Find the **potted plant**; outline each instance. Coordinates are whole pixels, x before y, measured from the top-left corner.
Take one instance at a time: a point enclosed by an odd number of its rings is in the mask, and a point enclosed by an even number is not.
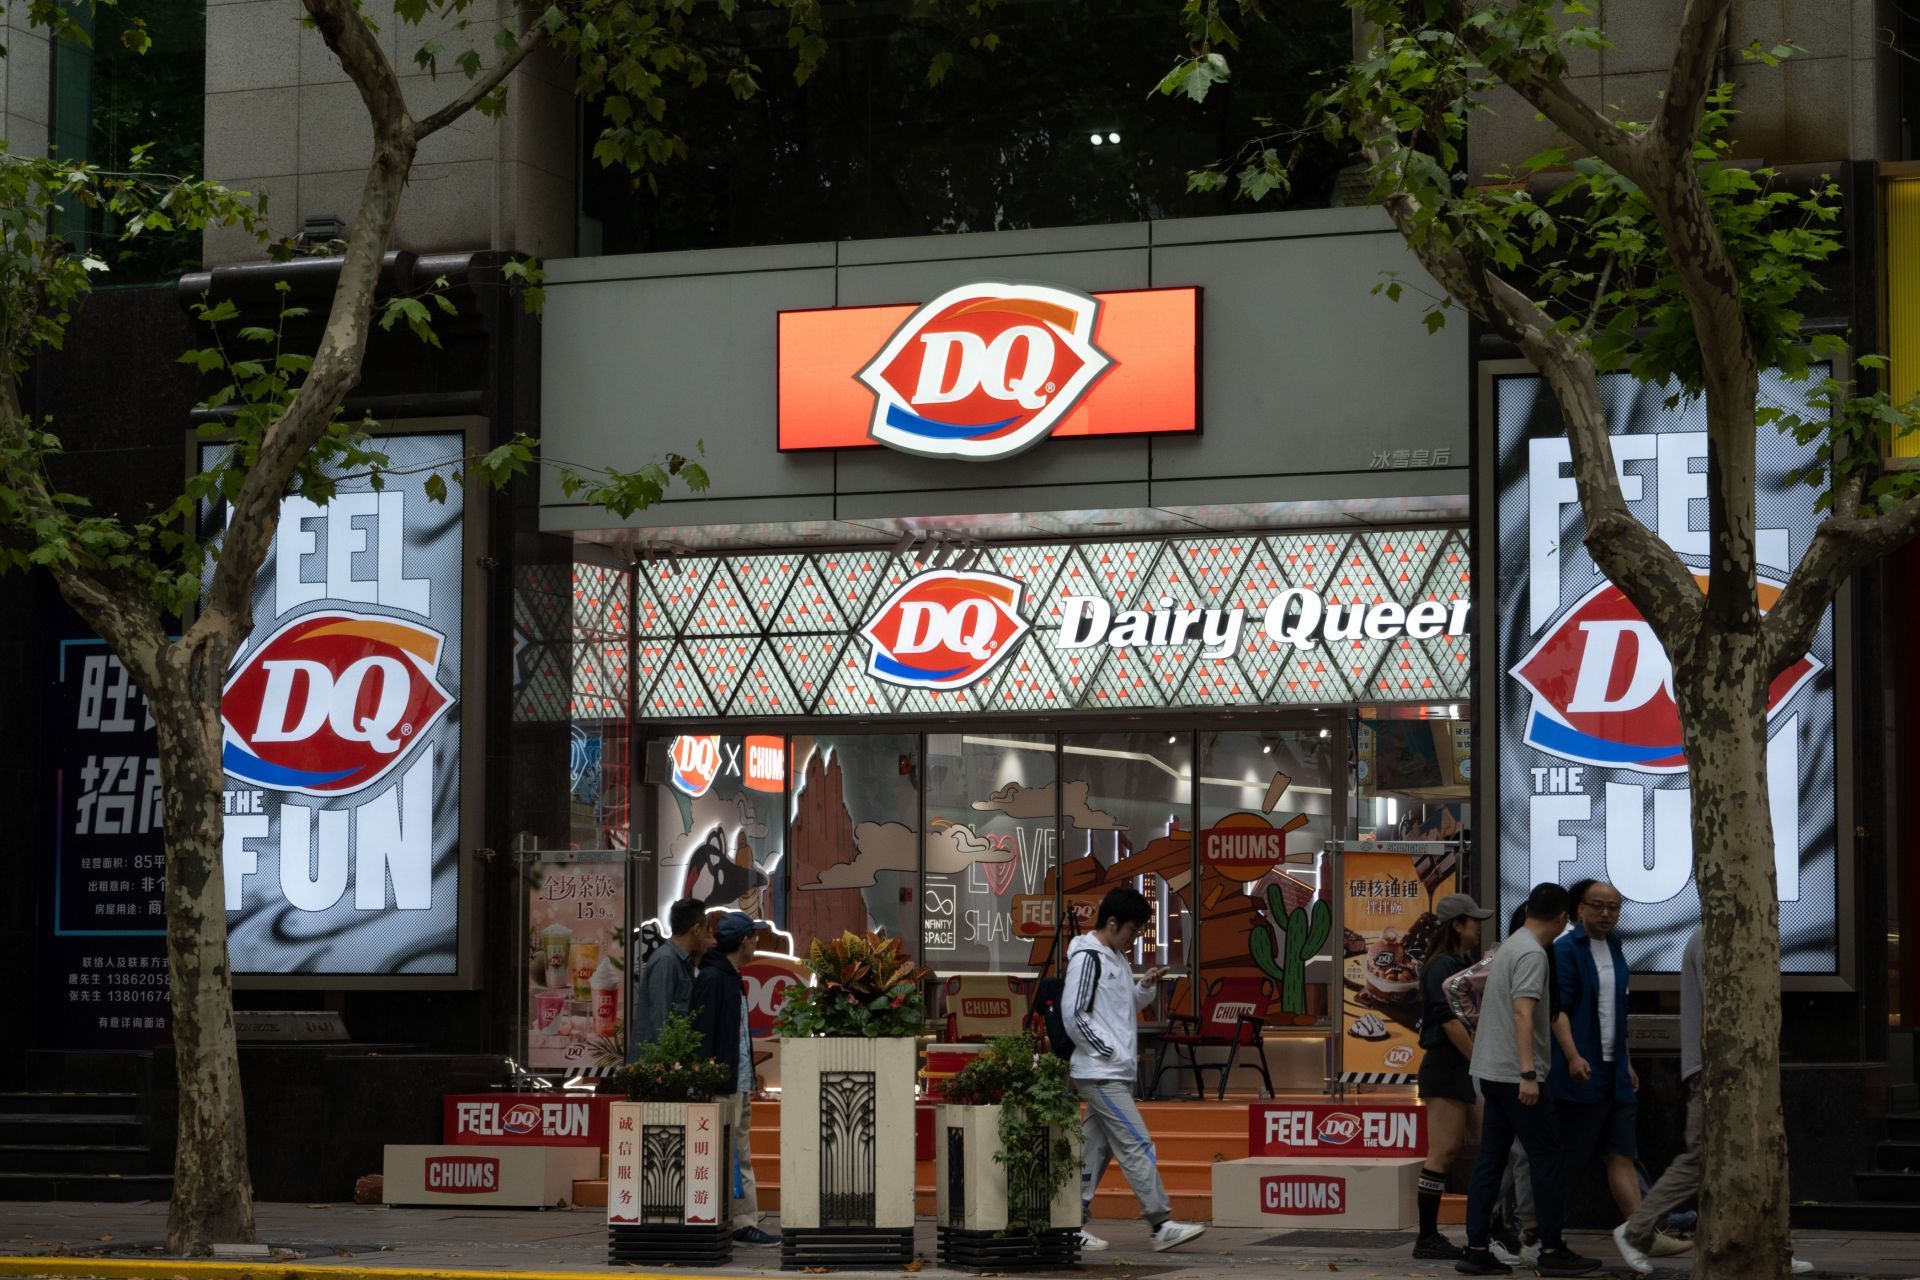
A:
[[[732,1252],[729,1203],[731,1142],[713,1098],[733,1087],[727,1067],[702,1055],[702,1040],[687,1014],[674,1014],[636,1062],[620,1067],[610,1078],[613,1089],[628,1098],[609,1107],[608,1196],[609,1256],[610,1263],[727,1262]]]
[[[774,1024],[781,1037],[781,1177],[782,1267],[906,1265],[913,1258],[915,1073],[925,1016],[922,984],[929,971],[914,964],[897,939],[848,932],[835,941],[815,941],[807,959],[812,984],[790,989]]]
[[[953,1077],[935,1114],[936,1208],[939,1258],[943,1266],[1018,1271],[1079,1265],[1080,1100],[1069,1083],[1067,1062],[1029,1034],[997,1037]]]

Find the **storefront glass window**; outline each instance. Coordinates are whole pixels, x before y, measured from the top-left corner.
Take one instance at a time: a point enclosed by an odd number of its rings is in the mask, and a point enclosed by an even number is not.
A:
[[[1154,1012],[1190,1010],[1192,980],[1183,970],[1189,965],[1193,880],[1192,735],[1188,732],[1153,732],[1067,735],[1063,737],[1062,876],[1067,899],[1093,905],[1111,888],[1127,884],[1140,890],[1153,906],[1153,917],[1134,958],[1140,967],[1164,966],[1176,970],[1173,983],[1162,988],[1163,1005]],[[1078,920],[1075,932],[1092,922]]]
[[[1328,1016],[1333,947],[1338,944],[1325,878],[1329,844],[1337,833],[1338,736],[1330,725],[1295,729],[1200,734],[1201,784],[1199,821],[1203,830],[1249,833],[1244,837],[1216,838],[1213,857],[1204,845],[1199,871],[1199,997],[1237,998],[1247,990],[1258,991],[1268,1027],[1325,1025]],[[1284,850],[1283,861],[1269,857],[1274,850]]]
[[[670,768],[667,783],[654,788],[656,815],[654,901],[644,904],[640,915],[657,919],[664,931],[664,917],[672,902],[684,897],[700,897],[711,911],[740,910],[783,926],[779,877],[785,846],[782,816],[786,787],[786,740],[778,735],[683,734],[667,740]]]
[[[795,774],[790,809],[792,854],[787,885],[788,924],[798,955],[804,956],[814,940],[834,938],[847,931],[870,931],[903,939],[915,955],[919,945],[916,902],[920,865],[918,735],[877,734],[869,735],[796,736],[791,740]]]
[[[630,718],[631,572],[580,562],[572,570],[572,623],[568,658],[571,680],[569,756],[570,847],[574,849],[629,848],[631,835]]]
[[[1458,718],[1361,718],[1356,722],[1355,777],[1356,791],[1355,818],[1358,839],[1386,841],[1438,841],[1471,840],[1472,729],[1464,708],[1457,708]],[[1456,708],[1447,707],[1446,716],[1456,715]]]
[[[1052,735],[977,733],[927,735],[925,869],[922,891],[924,962],[940,972],[1032,973],[1035,944],[1017,928],[1026,899],[1050,899],[1049,875],[1055,863],[1055,743]]]

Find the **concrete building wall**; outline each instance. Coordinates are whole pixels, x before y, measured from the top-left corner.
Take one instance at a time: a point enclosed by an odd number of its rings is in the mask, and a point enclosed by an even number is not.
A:
[[[30,27],[25,4],[7,6],[0,39],[7,47],[7,56],[0,59],[0,138],[6,138],[11,153],[25,155],[44,155],[47,149],[50,129],[53,44],[44,31]]]
[[[297,234],[305,219],[332,216],[350,225],[358,210],[372,134],[357,92],[317,32],[302,26],[300,0],[208,0],[205,126],[207,176],[235,187],[267,193],[274,233]],[[497,122],[475,112],[422,143],[395,232],[395,246],[420,252],[490,248],[550,256],[572,252],[576,225],[575,107],[569,76],[556,57],[531,58],[509,81],[508,114]],[[489,63],[499,56],[492,39],[518,7],[510,0],[481,0],[470,8],[470,25],[407,25],[382,5],[380,40],[401,81],[411,112],[420,119],[462,91],[468,82],[454,61],[465,49],[476,48]],[[230,232],[212,232],[205,243],[208,267],[258,256],[250,240]],[[429,39],[443,45],[437,78],[422,71],[413,55]]]
[[[1892,46],[1895,17],[1893,0],[1736,0],[1722,66],[1737,87],[1736,155],[1778,165],[1899,156],[1897,76],[1901,56]],[[1596,16],[1583,20],[1600,27],[1614,48],[1574,56],[1570,83],[1585,99],[1621,118],[1648,120],[1656,110],[1668,74],[1684,0],[1588,0]],[[1549,145],[1553,130],[1517,95],[1503,88],[1473,121],[1470,162],[1478,175],[1518,162]],[[1792,42],[1805,50],[1775,69],[1742,58],[1740,51],[1757,40],[1766,48]]]

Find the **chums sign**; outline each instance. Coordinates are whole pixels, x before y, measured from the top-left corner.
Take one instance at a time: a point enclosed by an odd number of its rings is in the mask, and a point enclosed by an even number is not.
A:
[[[497,1158],[472,1156],[436,1156],[426,1158],[423,1167],[423,1179],[426,1189],[433,1192],[478,1194],[491,1193],[500,1190],[500,1162]]]
[[[1047,438],[1182,433],[1198,431],[1198,289],[1184,288],[1092,294],[1044,284],[978,282],[957,287],[920,306],[874,307],[782,312],[779,318],[779,445],[782,450],[853,448],[877,444],[924,456],[987,460],[1009,457]]]
[[[911,578],[883,602],[861,632],[870,644],[868,672],[879,681],[910,688],[947,689],[968,686],[986,675],[1031,628],[1018,612],[1022,586],[1014,580],[987,573],[938,570]]]
[[[1677,972],[1686,939],[1698,922],[1685,758],[1669,660],[1645,621],[1617,588],[1600,575],[1583,544],[1585,530],[1562,422],[1552,398],[1536,376],[1494,377],[1491,398],[1496,491],[1479,504],[1495,523],[1485,544],[1499,547],[1489,653],[1497,673],[1500,917],[1538,882],[1600,877],[1618,886],[1625,904],[1622,933],[1628,959],[1637,971]],[[1834,642],[1831,610],[1808,653],[1773,681],[1768,701],[1770,793],[1784,973],[1830,974],[1838,968]],[[1705,410],[1697,403],[1665,407],[1666,391],[1617,374],[1602,380],[1615,462],[1630,510],[1689,563],[1704,591],[1708,556]],[[1756,475],[1760,606],[1768,609],[1805,552],[1819,521],[1814,491],[1790,478],[1814,459],[1814,450],[1764,425],[1759,431]],[[1809,387],[1769,372],[1760,379],[1760,403],[1810,414]]]
[[[463,434],[384,437],[372,445],[390,457],[393,472],[382,492],[342,492],[326,505],[289,497],[251,600],[256,629],[233,660],[222,695],[226,894],[232,959],[236,973],[447,980],[459,974],[463,628],[463,508],[459,486],[451,486],[444,504],[428,500],[424,484],[433,467],[465,453]],[[202,463],[211,462],[221,446],[208,446]]]
[[[1313,1174],[1290,1174],[1262,1177],[1260,1181],[1260,1203],[1263,1213],[1303,1216],[1342,1214],[1346,1208],[1346,1178]]]

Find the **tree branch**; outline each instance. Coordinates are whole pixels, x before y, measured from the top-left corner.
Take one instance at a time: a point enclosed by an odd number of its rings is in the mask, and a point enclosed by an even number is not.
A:
[[[358,382],[384,257],[417,145],[416,132],[388,59],[362,21],[352,0],[303,0],[325,40],[359,90],[373,125],[374,149],[358,213],[349,237],[327,322],[308,375],[284,413],[262,433],[256,456],[234,504],[204,607],[192,630],[224,632],[236,641],[250,627],[252,583],[277,530],[280,503],[300,463],[334,419],[349,390]]]
[[[416,127],[416,138],[423,139],[450,124],[474,108],[505,81],[524,59],[543,45],[547,39],[547,30],[543,23],[534,22],[518,38],[515,50],[486,72],[477,77],[461,95],[420,121]]]
[[[1466,24],[1467,8],[1464,4],[1455,11],[1454,33],[1465,48],[1482,64],[1571,139],[1593,155],[1632,178],[1639,164],[1640,140],[1574,93],[1559,76],[1550,74],[1543,55],[1535,54],[1524,57],[1498,57],[1496,45],[1483,27]]]
[[[1690,156],[1699,130],[1708,93],[1712,88],[1733,0],[1688,0],[1678,32],[1676,51],[1663,104],[1653,129],[1660,148],[1669,154]]]
[[[1863,566],[1907,543],[1920,533],[1920,498],[1911,498],[1888,514],[1872,518],[1831,516],[1819,525],[1807,552],[1791,576],[1783,592],[1763,621],[1771,673],[1778,674],[1806,653],[1839,586]]]

